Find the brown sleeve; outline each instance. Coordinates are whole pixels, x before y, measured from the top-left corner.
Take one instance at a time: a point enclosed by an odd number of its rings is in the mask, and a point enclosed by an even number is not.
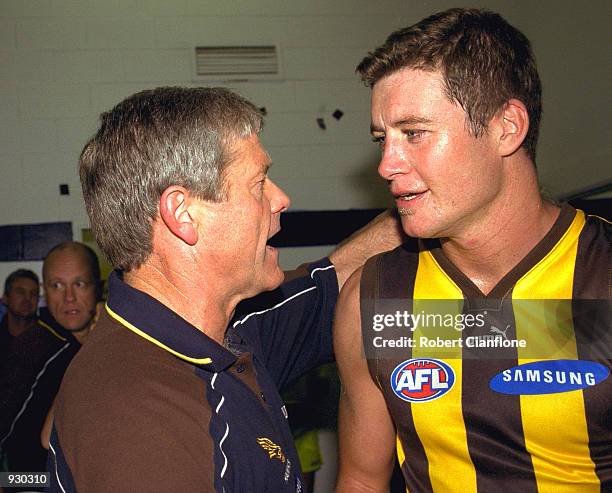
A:
[[[55,424],[60,445],[79,493],[114,493],[120,491],[214,491],[213,443],[208,432],[210,409],[206,400],[204,382],[193,373],[193,368],[174,359],[165,361],[160,365],[159,358],[152,364],[146,347],[126,359],[114,357],[112,350],[105,353],[111,359],[106,366],[102,364],[101,356],[81,353],[64,382],[57,402]]]

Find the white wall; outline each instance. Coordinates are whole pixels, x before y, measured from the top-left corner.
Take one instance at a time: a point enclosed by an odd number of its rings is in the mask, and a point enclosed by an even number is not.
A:
[[[271,175],[291,194],[294,209],[334,209],[384,206],[387,202],[387,192],[375,173],[377,151],[369,141],[369,90],[362,87],[352,71],[365,52],[380,44],[391,30],[409,24],[434,11],[458,4],[452,1],[380,0],[207,0],[0,0],[0,225],[72,220],[76,236],[87,223],[79,191],[76,164],[81,147],[96,128],[98,115],[132,92],[157,85],[193,85],[191,55],[195,45],[269,43],[281,46],[285,77],[283,81],[228,84],[269,111],[263,139],[275,162]],[[599,0],[580,5],[570,0],[547,0],[538,2],[493,0],[470,2],[502,12],[532,39],[541,69],[545,94],[545,115],[538,163],[545,186],[557,195],[609,177],[611,146],[608,131],[610,64],[608,58],[610,2]],[[71,196],[59,196],[58,184],[69,183]],[[316,117],[325,117],[328,127],[325,132],[316,127]],[[346,113],[339,122],[330,116],[337,107]]]

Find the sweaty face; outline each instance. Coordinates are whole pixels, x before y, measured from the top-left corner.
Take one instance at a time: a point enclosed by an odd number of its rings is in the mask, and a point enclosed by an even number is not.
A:
[[[88,263],[83,252],[77,249],[68,249],[54,251],[46,260],[44,267],[44,279],[45,294],[48,308],[52,316],[61,326],[70,331],[77,332],[86,328],[95,314],[96,304],[96,286]]]
[[[18,278],[13,281],[9,292],[6,293],[5,298],[8,310],[12,315],[18,318],[27,319],[34,318],[36,315],[39,293],[39,284],[28,278]]]
[[[237,294],[240,298],[249,297],[264,291],[276,288],[283,280],[283,273],[278,264],[278,253],[276,249],[267,245],[268,240],[280,230],[280,214],[289,207],[290,202],[288,196],[266,175],[272,162],[255,134],[248,138],[237,141],[234,145],[234,160],[228,167],[225,174],[226,198],[219,203],[209,205],[207,233],[216,267],[223,272],[223,277],[231,292]]]
[[[445,95],[440,73],[406,68],[391,74],[376,82],[372,91],[371,128],[374,141],[379,143],[382,155],[378,170],[380,175],[389,182],[391,192],[401,215],[403,228],[409,236],[427,238],[441,237],[450,238],[465,235],[485,222],[502,183],[501,161],[493,137],[487,133],[477,139],[469,133],[465,111]]]

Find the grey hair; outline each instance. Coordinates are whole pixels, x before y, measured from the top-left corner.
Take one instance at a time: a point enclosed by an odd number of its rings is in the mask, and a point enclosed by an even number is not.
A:
[[[263,126],[263,119],[258,109],[244,98],[224,88],[197,88],[163,87],[141,92],[129,97],[101,116],[101,127],[81,152],[79,170],[85,203],[92,230],[100,248],[113,266],[126,271],[136,268],[146,261],[152,250],[152,225],[158,213],[158,204],[164,190],[171,185],[183,186],[201,200],[220,201],[224,195],[224,171],[233,158],[234,142],[260,132]]]

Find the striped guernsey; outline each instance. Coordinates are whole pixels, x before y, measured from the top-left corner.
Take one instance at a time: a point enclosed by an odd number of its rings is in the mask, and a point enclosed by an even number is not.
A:
[[[373,258],[365,266],[361,283],[362,333],[370,374],[383,394],[397,431],[397,454],[409,492],[496,492],[507,491],[559,493],[612,491],[612,379],[609,375],[612,364],[612,341],[610,321],[611,277],[610,241],[612,233],[610,223],[564,205],[556,223],[539,244],[486,296],[445,257],[438,241],[419,241]],[[455,324],[445,324],[442,315],[426,327],[422,322],[442,302]],[[420,314],[421,324],[398,328],[402,313],[398,306],[410,314]],[[394,329],[373,329],[372,320],[384,322],[385,309]],[[457,329],[456,320],[474,322]]]

